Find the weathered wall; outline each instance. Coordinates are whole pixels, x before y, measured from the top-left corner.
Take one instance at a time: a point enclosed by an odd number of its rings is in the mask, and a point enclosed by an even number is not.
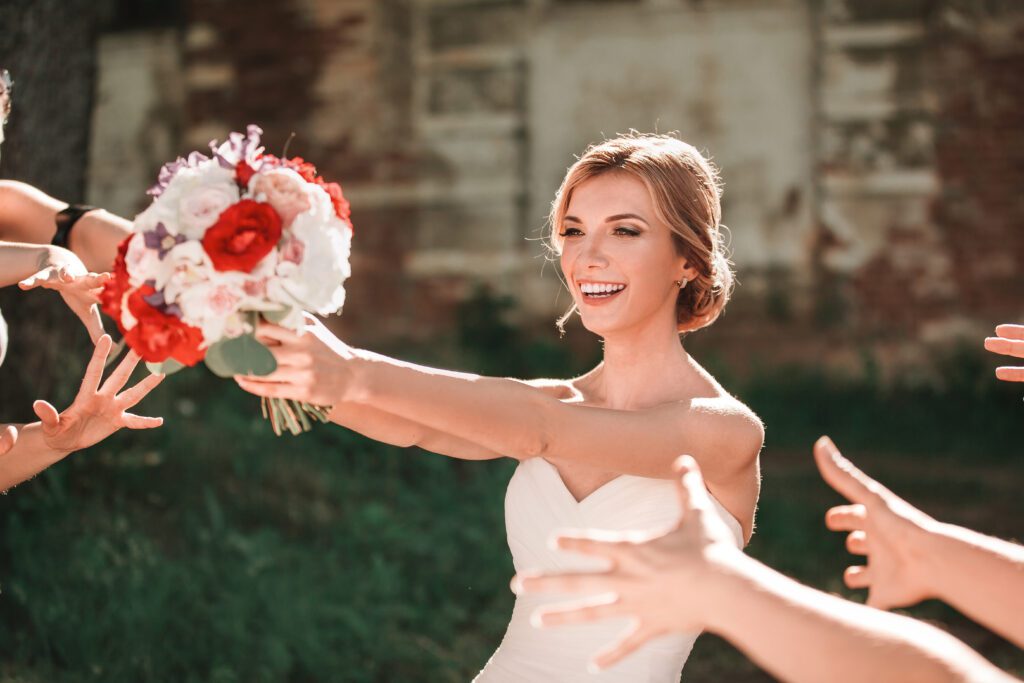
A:
[[[265,128],[268,148],[279,153],[293,131],[290,152],[315,160],[326,174],[342,181],[353,202],[357,236],[350,300],[342,323],[354,339],[428,338],[450,328],[455,307],[479,281],[520,299],[519,321],[545,327],[568,302],[536,241],[563,171],[588,143],[627,129],[673,131],[710,153],[722,168],[726,189],[723,207],[742,284],[725,317],[690,341],[696,348],[735,359],[794,360],[855,368],[868,345],[886,365],[915,364],[925,349],[1024,315],[1021,175],[1024,138],[1022,6],[1018,3],[903,0],[892,2],[781,0],[289,0],[274,3],[188,2],[178,41],[151,42],[150,56],[108,67],[127,81],[179,57],[182,74],[149,91],[135,118],[96,128],[105,148],[138,146],[138,130],[155,124],[141,114],[181,94],[184,103],[178,123],[160,124],[180,134],[174,149],[186,152],[253,120]]]

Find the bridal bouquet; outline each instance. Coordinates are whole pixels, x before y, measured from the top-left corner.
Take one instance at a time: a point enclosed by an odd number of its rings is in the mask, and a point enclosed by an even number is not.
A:
[[[324,315],[340,312],[345,300],[344,280],[350,275],[349,257],[352,234],[349,207],[338,184],[323,182],[312,165],[297,157],[289,159],[264,154],[260,142],[261,128],[250,124],[246,134],[232,133],[222,145],[211,141],[212,158],[196,152],[162,167],[157,184],[148,191],[155,199],[134,221],[133,233],[120,244],[113,275],[101,295],[102,309],[115,321],[129,347],[136,351],[154,372],[170,373],[202,361],[221,378],[242,374],[265,375],[276,370],[276,359],[253,334],[260,317],[297,331],[302,329],[304,310]],[[282,399],[263,399],[263,410],[278,435],[284,427],[296,435],[311,428],[311,418],[326,422],[326,408]]]

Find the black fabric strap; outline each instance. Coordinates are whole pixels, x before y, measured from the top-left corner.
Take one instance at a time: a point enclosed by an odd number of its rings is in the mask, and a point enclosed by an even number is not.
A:
[[[65,209],[57,213],[55,218],[56,226],[56,233],[51,244],[58,247],[67,248],[71,229],[78,220],[85,214],[96,209],[96,207],[78,204],[72,204]]]

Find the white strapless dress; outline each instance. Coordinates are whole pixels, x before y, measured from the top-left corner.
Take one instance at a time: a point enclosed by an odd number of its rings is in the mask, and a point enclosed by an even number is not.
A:
[[[550,549],[547,542],[555,530],[570,528],[620,530],[660,528],[678,519],[681,508],[672,481],[620,475],[577,503],[553,465],[539,457],[520,462],[508,486],[505,503],[507,536],[516,571],[534,570],[561,572],[600,569],[600,559]],[[476,679],[475,683],[548,682],[569,683],[644,683],[675,683],[699,633],[674,634],[655,639],[613,667],[599,674],[588,673],[587,665],[594,655],[614,643],[629,626],[628,619],[610,620],[589,624],[537,629],[530,624],[530,615],[539,605],[566,600],[569,596],[517,596],[509,626],[499,647]],[[742,526],[712,497],[714,504],[742,547]]]

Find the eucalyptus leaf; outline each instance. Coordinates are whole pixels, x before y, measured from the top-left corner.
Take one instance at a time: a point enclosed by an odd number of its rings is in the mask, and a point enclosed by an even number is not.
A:
[[[279,324],[283,322],[288,316],[292,314],[292,309],[285,309],[270,311],[263,311],[262,314],[263,318],[272,323]]]
[[[222,340],[208,347],[205,359],[207,367],[215,374],[221,377],[229,378],[239,374],[261,376],[270,374],[278,367],[271,352],[252,335],[248,334],[233,338]]]
[[[171,358],[161,363],[155,363],[147,362],[145,365],[151,374],[157,374],[170,375],[186,367],[185,365]]]

